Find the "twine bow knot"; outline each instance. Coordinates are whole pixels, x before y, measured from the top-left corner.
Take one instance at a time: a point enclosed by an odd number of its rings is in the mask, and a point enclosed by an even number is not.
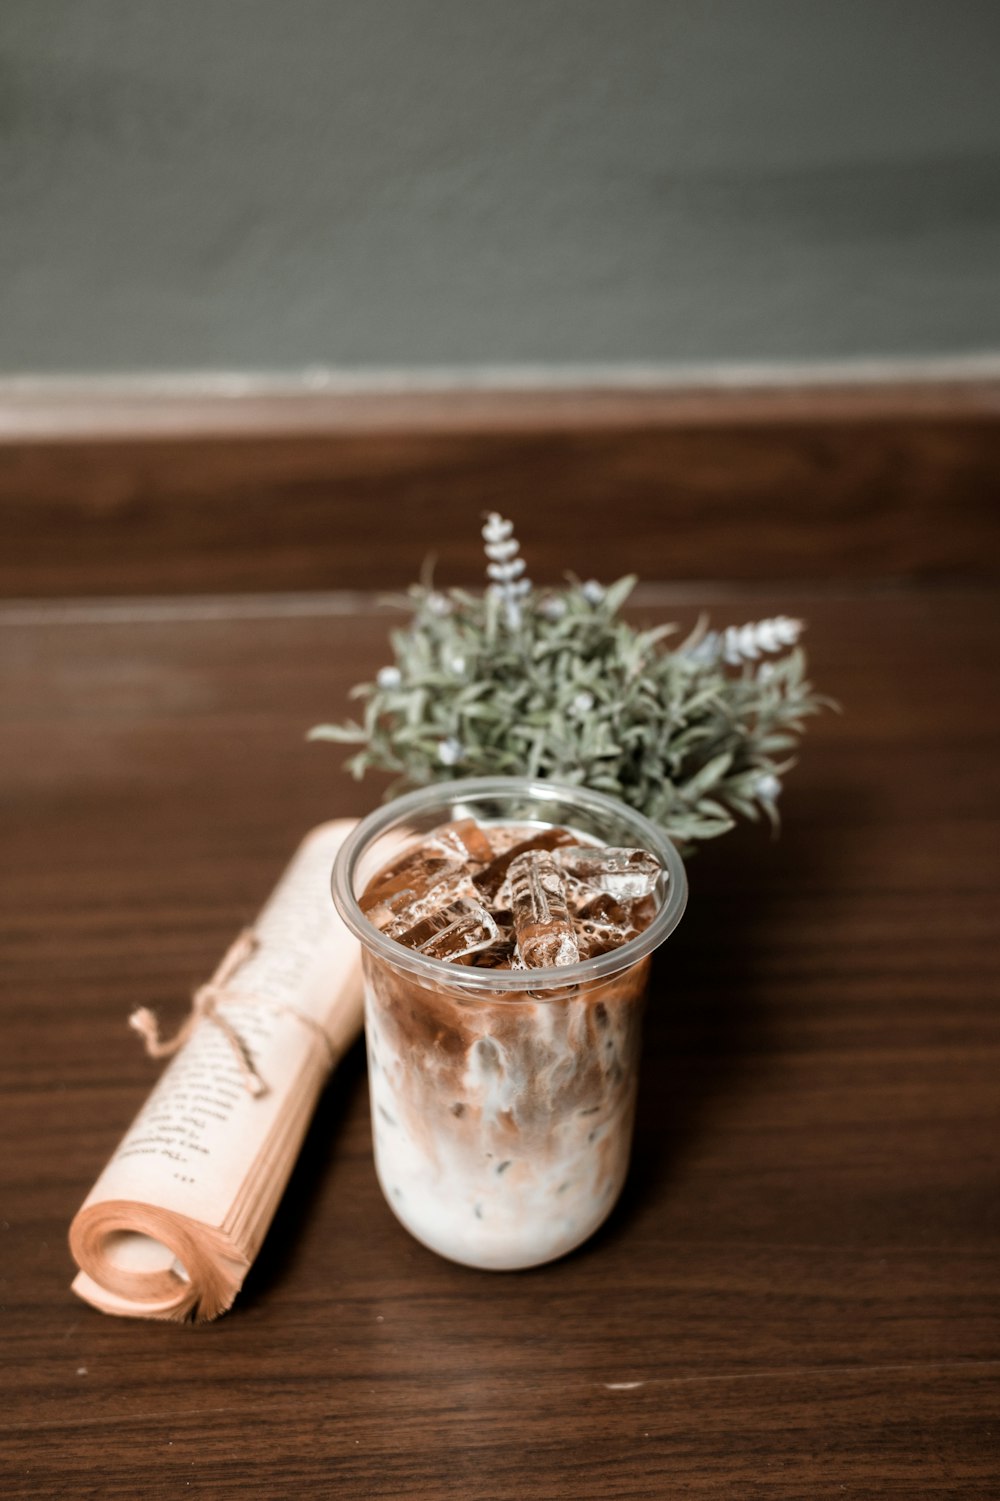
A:
[[[249,1047],[220,1008],[238,1002],[267,1006],[280,1014],[291,1014],[315,1033],[324,1044],[331,1068],[336,1060],[334,1048],[325,1030],[314,1018],[292,1006],[268,1002],[252,995],[235,990],[231,983],[236,972],[259,949],[260,941],[253,929],[247,928],[242,931],[228,949],[211,980],[194,991],[190,1011],[172,1037],[162,1037],[156,1013],[145,1007],[138,1008],[129,1016],[129,1026],[143,1037],[147,1055],[158,1059],[174,1056],[183,1046],[203,1019],[219,1029],[231,1047],[245,1085],[250,1094],[258,1098],[268,1093],[268,1086],[258,1071]]]

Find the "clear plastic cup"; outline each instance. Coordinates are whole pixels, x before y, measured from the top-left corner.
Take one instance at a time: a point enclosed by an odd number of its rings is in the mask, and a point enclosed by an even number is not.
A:
[[[526,778],[489,778],[434,784],[392,802],[364,819],[342,847],[333,872],[333,894],[339,913],[362,943],[375,1167],[384,1195],[399,1220],[419,1241],[448,1259],[484,1269],[520,1269],[558,1258],[588,1238],[606,1218],[620,1194],[629,1164],[638,1077],[642,1015],[651,954],[679,924],[688,892],[683,864],[670,839],[639,813],[614,799],[586,789]],[[615,950],[565,967],[513,971],[478,968],[431,959],[388,938],[366,919],[358,902],[375,873],[442,824],[471,817],[483,825],[565,826],[590,843],[646,849],[663,865],[654,917],[644,932]]]

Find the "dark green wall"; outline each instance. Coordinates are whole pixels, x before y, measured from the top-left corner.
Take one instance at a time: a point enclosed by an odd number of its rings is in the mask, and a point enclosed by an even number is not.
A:
[[[4,0],[0,7],[0,371],[29,372],[605,361],[701,362],[933,354],[1000,349],[1000,4],[966,0],[718,0],[602,0]]]

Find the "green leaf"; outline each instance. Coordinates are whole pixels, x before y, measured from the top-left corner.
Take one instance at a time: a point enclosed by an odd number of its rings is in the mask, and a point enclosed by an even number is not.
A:
[[[617,614],[638,583],[638,577],[634,575],[628,575],[621,578],[607,588],[603,603],[609,614]]]
[[[328,741],[337,743],[350,744],[363,742],[367,737],[363,727],[352,722],[343,725],[325,724],[314,726],[307,732],[306,739],[310,741]]]
[[[730,752],[725,752],[714,757],[686,782],[683,789],[688,798],[693,800],[699,797],[703,791],[707,791],[718,783],[732,765],[734,755]]]

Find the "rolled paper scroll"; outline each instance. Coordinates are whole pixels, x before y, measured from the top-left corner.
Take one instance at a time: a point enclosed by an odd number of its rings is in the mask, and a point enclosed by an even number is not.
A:
[[[230,1307],[258,1252],[288,1180],[321,1091],[331,1069],[361,1031],[363,1012],[360,949],[334,910],[329,878],[336,853],[355,823],[343,820],[322,825],[307,836],[252,928],[238,937],[209,983],[196,992],[191,1014],[174,1040],[161,1042],[152,1013],[140,1011],[131,1020],[154,1056],[175,1055],[72,1222],[69,1246],[80,1270],[72,1288],[82,1298],[107,1313],[164,1320],[210,1320]]]

